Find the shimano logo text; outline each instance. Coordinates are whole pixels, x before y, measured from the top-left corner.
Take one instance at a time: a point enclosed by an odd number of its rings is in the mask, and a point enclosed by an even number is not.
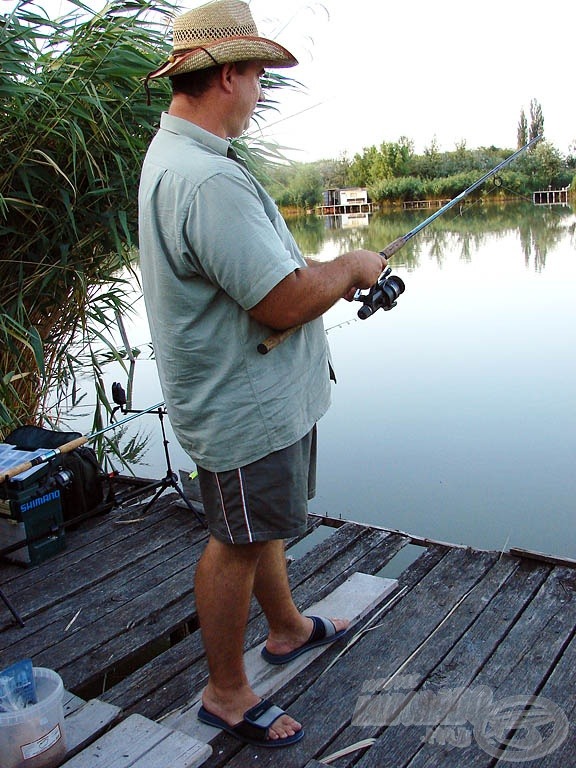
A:
[[[51,501],[58,500],[60,497],[60,490],[55,490],[41,496],[24,503],[20,507],[21,511],[24,512],[29,511]]]

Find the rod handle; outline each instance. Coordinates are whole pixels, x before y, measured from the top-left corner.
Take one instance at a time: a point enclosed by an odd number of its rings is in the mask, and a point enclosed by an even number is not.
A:
[[[70,452],[88,442],[88,437],[82,436],[64,444],[58,448],[47,452],[31,460],[22,463],[2,472],[0,479],[0,484],[7,480],[40,464],[44,463],[61,454]]]
[[[387,245],[384,249],[380,251],[380,255],[384,256],[387,259],[391,258],[397,251],[405,245],[408,239],[406,235],[405,235],[398,238],[392,242]]]
[[[257,349],[260,354],[264,355],[266,354],[278,346],[303,326],[299,325],[291,328],[273,333],[262,342],[258,344]]]
[[[302,326],[300,325],[280,332],[276,332],[272,334],[266,339],[258,345],[257,349],[260,354],[265,355],[287,339]],[[390,258],[406,243],[408,238],[405,236],[401,236],[384,248],[380,254],[386,258]]]

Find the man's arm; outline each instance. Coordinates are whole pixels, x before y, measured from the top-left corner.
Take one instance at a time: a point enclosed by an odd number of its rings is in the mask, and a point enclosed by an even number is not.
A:
[[[312,320],[323,314],[341,298],[350,298],[355,290],[369,288],[374,284],[386,266],[386,260],[376,252],[364,250],[357,250],[345,254],[331,261],[325,262],[310,262],[310,268],[297,269],[279,283],[254,307],[250,311],[250,315],[257,321],[275,330],[285,330]]]

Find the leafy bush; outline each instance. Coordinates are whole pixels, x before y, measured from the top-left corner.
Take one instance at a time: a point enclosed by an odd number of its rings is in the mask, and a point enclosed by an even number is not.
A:
[[[403,201],[424,199],[425,195],[425,186],[422,180],[418,177],[411,177],[404,177],[385,179],[373,184],[369,189],[369,194],[371,199],[376,202],[391,201]]]

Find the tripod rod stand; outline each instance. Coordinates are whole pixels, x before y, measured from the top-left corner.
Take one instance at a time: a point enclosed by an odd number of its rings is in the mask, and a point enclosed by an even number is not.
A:
[[[145,514],[155,502],[159,499],[163,492],[169,488],[174,489],[190,510],[193,513],[200,524],[206,527],[206,523],[201,513],[196,509],[185,495],[179,485],[178,477],[172,469],[168,447],[169,443],[166,434],[164,423],[164,415],[167,413],[161,405],[156,410],[148,411],[157,414],[160,421],[166,465],[166,473],[163,478],[148,485],[139,491],[139,495],[144,491],[150,491],[157,489],[156,493],[150,501],[144,506],[143,514]],[[139,413],[139,411],[132,410],[119,406],[123,413]]]

